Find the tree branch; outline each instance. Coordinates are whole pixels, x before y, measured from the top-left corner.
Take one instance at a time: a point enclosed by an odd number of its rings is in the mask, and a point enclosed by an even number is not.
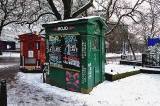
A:
[[[57,19],[57,20],[61,20],[62,19],[60,14],[54,4],[52,0],[47,0],[52,10],[52,11],[55,15]]]
[[[146,0],[142,0],[140,3],[140,0],[138,0],[134,6],[131,10],[131,11],[127,13],[120,16],[117,22],[112,28],[109,32],[106,33],[106,35],[107,35],[111,34],[114,30],[116,27],[117,29],[117,27],[120,23],[121,19],[126,16],[132,17],[130,15],[135,11],[136,7],[144,2]],[[107,19],[106,18],[106,20],[107,20]],[[106,23],[107,23],[107,22],[106,21]]]
[[[112,0],[110,0],[108,6],[107,5],[106,16],[106,22],[110,21],[109,20],[110,14],[110,9],[112,5]]]
[[[111,12],[109,18],[111,18],[115,10],[115,7],[118,0],[116,0],[113,5],[113,7]]]
[[[72,14],[72,18],[75,18],[76,17],[83,12],[89,8],[93,5],[93,0],[90,0],[89,2],[78,10]]]
[[[18,24],[30,24],[28,25],[35,23],[33,22],[37,22],[42,16],[47,15],[49,14],[54,15],[52,12],[48,12],[46,13],[40,14],[37,19],[36,19],[31,22],[26,21],[20,22],[15,23]]]
[[[96,0],[95,1],[95,2],[106,10],[108,9]]]

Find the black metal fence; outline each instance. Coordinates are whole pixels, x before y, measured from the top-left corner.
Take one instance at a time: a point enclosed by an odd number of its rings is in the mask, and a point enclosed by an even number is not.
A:
[[[125,55],[121,55],[121,60],[123,60],[134,61],[135,60],[133,55],[129,54]],[[136,57],[137,62],[138,61],[142,60],[142,54],[137,54],[135,55]]]
[[[150,54],[142,54],[142,65],[145,66],[143,65],[148,66],[160,66],[160,55],[156,54],[152,54],[154,53]]]
[[[0,106],[7,106],[7,92],[6,81],[4,80],[0,80]]]
[[[142,54],[136,54],[136,60],[134,60],[134,56],[132,55],[128,55],[130,54],[127,55],[123,55],[115,57],[106,57],[106,64],[119,64],[121,60],[132,61],[142,61]]]

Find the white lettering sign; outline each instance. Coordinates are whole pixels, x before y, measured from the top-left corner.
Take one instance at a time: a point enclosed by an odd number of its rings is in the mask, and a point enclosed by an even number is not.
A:
[[[61,27],[56,27],[52,29],[55,31],[63,31],[70,30],[74,29],[74,26],[59,26]]]
[[[68,30],[68,26],[63,26],[65,27],[58,27],[57,30],[60,31]]]
[[[31,51],[28,51],[28,57],[32,57],[31,58],[33,57],[33,53],[35,52]]]

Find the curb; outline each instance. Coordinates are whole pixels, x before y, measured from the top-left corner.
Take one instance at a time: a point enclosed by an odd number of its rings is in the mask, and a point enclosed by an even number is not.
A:
[[[127,77],[141,73],[141,71],[139,70],[131,72],[129,72],[115,75],[113,75],[105,73],[105,79],[109,81],[113,81]]]

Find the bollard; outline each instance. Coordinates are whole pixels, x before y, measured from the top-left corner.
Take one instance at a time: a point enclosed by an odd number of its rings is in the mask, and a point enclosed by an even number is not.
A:
[[[0,106],[7,106],[7,94],[6,81],[4,80],[0,80]]]

